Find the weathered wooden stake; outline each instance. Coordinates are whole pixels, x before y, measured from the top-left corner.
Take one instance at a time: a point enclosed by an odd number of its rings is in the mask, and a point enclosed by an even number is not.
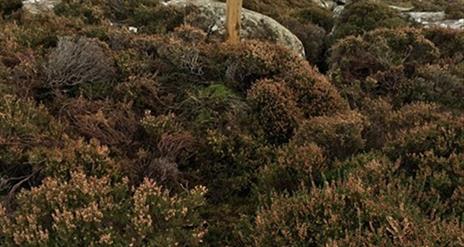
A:
[[[232,43],[236,43],[240,42],[240,23],[241,15],[242,1],[244,0],[227,0],[226,19],[226,26],[227,34],[226,41]]]

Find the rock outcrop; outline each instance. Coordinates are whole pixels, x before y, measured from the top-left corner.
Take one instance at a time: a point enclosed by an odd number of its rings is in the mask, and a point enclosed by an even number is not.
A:
[[[269,40],[285,46],[289,48],[304,57],[304,48],[302,43],[295,35],[282,25],[273,19],[269,17],[253,11],[245,9],[243,8],[241,18],[241,37],[244,39],[258,39]],[[182,9],[189,9],[188,14],[185,19],[186,23],[202,29],[211,35],[223,36],[226,32],[225,28],[225,17],[226,5],[225,3],[208,0],[172,0],[164,3],[165,5]]]

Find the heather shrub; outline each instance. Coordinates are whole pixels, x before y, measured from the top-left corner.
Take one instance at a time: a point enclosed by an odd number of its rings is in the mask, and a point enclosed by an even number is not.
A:
[[[444,28],[440,28],[432,28],[424,29],[423,33],[426,38],[434,43],[436,47],[440,50],[441,57],[446,59],[453,58],[462,61],[464,58],[464,31],[460,30],[450,29]]]
[[[60,1],[53,9],[54,13],[59,16],[64,16],[70,18],[80,18],[87,24],[96,24],[101,22],[104,14],[101,8],[96,7],[98,2],[105,2],[103,1],[90,1],[86,0],[82,1],[70,0],[66,0],[64,1]]]
[[[464,1],[460,0],[450,0],[452,1],[447,1],[445,9],[445,12],[447,16],[447,18],[454,19],[460,19],[464,17]]]
[[[183,132],[185,129],[180,121],[176,115],[172,113],[163,115],[154,116],[151,112],[147,111],[144,117],[141,121],[141,124],[145,131],[150,137],[152,143],[158,143],[161,139],[163,134],[171,134],[176,133]]]
[[[162,1],[156,0],[138,0],[132,1],[108,0],[102,7],[109,18],[119,22],[123,22],[130,26],[134,26],[138,28],[140,32],[153,34],[156,33],[165,33],[173,30],[177,27],[183,24],[183,18],[186,13],[184,13],[172,7],[168,7],[162,4]]]
[[[345,113],[341,113],[331,116],[326,116],[316,117],[303,122],[300,126],[291,140],[291,143],[299,144],[299,145],[312,142],[323,148],[326,154],[327,158],[331,160],[348,158],[365,148],[365,140],[363,137],[363,133],[368,125],[368,123],[363,115],[357,112],[351,111]]]
[[[294,130],[298,125],[301,115],[300,109],[297,106],[295,97],[289,89],[281,82],[277,82],[265,80],[257,82],[248,93],[247,99],[251,105],[252,110],[264,131],[267,138],[271,143],[285,143],[293,134]]]
[[[393,109],[393,106],[389,102],[384,99],[370,100],[362,110],[369,120],[370,125],[365,133],[365,137],[368,143],[367,147],[373,149],[382,148],[388,139],[394,139],[403,132],[415,127],[443,121],[445,121],[451,117],[450,113],[443,110],[439,105],[430,103],[417,102],[405,105],[398,109]]]
[[[206,87],[196,88],[187,92],[187,99],[182,104],[185,108],[181,115],[183,118],[190,120],[195,124],[195,128],[204,133],[204,130],[213,128],[222,129],[234,129],[238,128],[239,123],[244,116],[248,111],[248,107],[242,98],[235,92],[223,84],[214,84]]]
[[[206,182],[208,189],[207,195],[209,206],[205,213],[208,217],[209,221],[208,233],[206,237],[207,242],[218,245],[225,244],[236,245],[239,234],[236,229],[239,225],[241,215],[249,215],[254,212],[257,202],[254,194],[251,189],[257,179],[259,168],[266,164],[270,164],[274,155],[273,148],[265,144],[262,136],[254,136],[243,132],[233,131],[221,131],[212,129],[207,131],[204,142],[198,151],[195,160],[195,166],[189,168],[195,176],[199,177],[200,181]]]
[[[34,147],[51,145],[59,140],[63,132],[63,127],[51,116],[43,105],[37,105],[34,101],[27,99],[20,99],[15,96],[6,94],[0,97],[0,147],[1,153],[0,157],[1,163],[4,169],[8,169],[8,165],[12,165],[21,160],[23,155],[29,150]]]
[[[427,213],[442,214],[449,214],[449,208],[444,207],[444,203],[451,198],[455,190],[462,185],[462,176],[458,175],[462,173],[462,152],[464,143],[462,118],[448,117],[447,119],[411,128],[401,132],[393,138],[387,141],[385,149],[386,153],[393,159],[398,159],[400,162],[400,167],[405,174],[409,176],[413,176],[415,180],[413,184],[421,193],[416,195],[417,200],[427,202],[420,205]],[[461,216],[462,212],[458,212],[457,216]],[[433,200],[430,198],[439,198],[439,200]]]
[[[439,28],[404,28],[409,24],[389,4],[431,10],[459,11],[459,1],[360,0],[347,3],[343,14],[322,8],[313,0],[244,0],[244,6],[271,16],[295,33],[305,45],[306,59],[281,45],[248,39],[233,45],[185,23],[194,19],[196,7],[180,12],[158,0],[62,0],[51,13],[33,14],[12,10],[11,15],[0,9],[0,192],[0,246],[363,246],[463,246],[464,195],[462,89],[464,74],[462,31]]]
[[[310,187],[321,181],[321,178],[328,167],[325,155],[322,149],[313,143],[302,145],[287,144],[276,151],[276,162],[268,165],[260,170],[257,185],[257,191],[266,195],[270,195],[274,192],[286,192],[290,193],[295,192],[302,187]]]
[[[197,151],[198,153],[197,141],[189,130],[185,128],[179,118],[173,114],[169,114],[156,116],[146,113],[145,117],[141,120],[141,124],[144,129],[146,135],[145,140],[146,146],[151,153],[145,154],[141,161],[138,162],[137,166],[139,177],[149,177],[155,179],[160,182],[168,182],[177,185],[180,181],[181,170],[178,168],[191,163],[187,163]]]
[[[23,4],[21,0],[5,0],[0,3],[0,12],[2,16],[10,15],[11,14],[16,11],[20,10],[22,8]]]
[[[28,184],[37,184],[37,175],[43,167],[43,161],[39,159],[33,160],[33,154],[30,152],[39,147],[44,148],[54,146],[60,143],[65,128],[55,120],[48,112],[43,105],[38,105],[33,101],[29,99],[21,99],[12,95],[5,94],[0,97],[0,197],[6,194],[12,195],[28,182]]]
[[[308,191],[302,191],[295,195],[289,197],[275,195],[269,205],[263,207],[258,210],[252,231],[248,235],[253,246],[323,246],[328,245],[334,241],[343,239],[350,234],[359,233],[376,236],[368,245],[375,245],[382,242],[388,245],[398,245],[404,235],[408,239],[421,240],[425,238],[423,234],[427,231],[424,220],[417,217],[415,209],[408,204],[400,206],[394,202],[399,199],[405,201],[405,195],[399,191],[391,192],[382,196],[377,196],[370,190],[356,177],[340,184],[328,185],[323,188],[314,188]],[[389,226],[399,224],[395,231],[389,231]],[[410,229],[405,230],[399,226],[406,223]]]
[[[434,62],[439,56],[439,51],[433,43],[425,38],[418,29],[408,29],[391,30],[383,29],[370,32],[360,37],[349,37],[340,41],[332,47],[331,52],[330,61],[331,67],[329,72],[335,84],[339,89],[342,95],[350,101],[350,104],[358,107],[363,104],[362,100],[366,97],[387,96],[395,96],[401,98],[402,95],[407,95],[408,91],[404,92],[404,88],[407,88],[409,78],[413,75],[416,68],[421,65]]]
[[[149,110],[155,112],[160,111],[160,105],[165,104],[170,104],[167,100],[161,98],[160,91],[160,87],[159,83],[156,78],[154,78],[151,76],[131,76],[123,82],[116,85],[113,92],[113,99],[122,102],[126,102],[131,104],[134,111],[142,111]],[[141,112],[137,112],[138,114],[143,113]]]
[[[152,62],[152,57],[143,50],[131,47],[123,50],[115,54],[115,62],[121,74],[121,76],[127,80],[130,80],[130,77],[143,77],[147,76],[150,78],[152,74],[155,70],[153,60]]]
[[[305,49],[305,55],[307,60],[313,65],[320,67],[324,67],[324,57],[326,49],[326,31],[320,27],[317,26],[311,23],[303,23],[299,21],[292,18],[287,18],[279,21],[284,25],[301,40]]]
[[[330,164],[330,169],[328,169],[324,175],[325,180],[330,182],[341,181],[346,181],[353,177],[359,178],[364,184],[369,185],[372,191],[386,190],[390,186],[398,186],[394,183],[398,181],[395,177],[395,172],[397,171],[398,167],[397,163],[393,162],[384,154],[378,151],[371,151],[354,155],[348,159],[336,161]],[[392,184],[386,183],[388,181]]]
[[[335,23],[335,29],[333,33],[333,39],[339,39],[351,35],[358,35],[379,28],[395,28],[407,26],[407,21],[400,16],[399,12],[391,8],[387,5],[379,1],[367,0],[356,0],[358,1],[353,1],[347,5]]]
[[[225,85],[244,95],[258,80],[269,79],[283,82],[295,93],[298,106],[303,109],[306,116],[321,115],[325,113],[329,114],[346,108],[346,103],[327,79],[313,68],[302,58],[281,46],[258,41],[246,41],[236,45],[225,43],[219,44],[211,43],[207,44],[203,43],[192,45],[176,39],[162,42],[157,39],[150,43],[156,50],[157,57],[161,60],[162,82],[169,81],[169,88],[175,87],[172,81],[192,82],[196,84],[208,81],[225,81]],[[185,88],[185,82],[176,88]]]
[[[462,226],[457,221],[445,222],[431,222],[424,226],[414,224],[409,220],[405,220],[401,221],[392,219],[388,219],[388,227],[384,227],[377,233],[372,233],[358,232],[348,235],[342,239],[330,242],[329,246],[387,246],[391,245],[404,246],[427,246],[440,245],[459,246],[463,244],[462,239]],[[393,240],[386,236],[394,235]]]
[[[76,244],[76,238],[82,244],[89,246],[127,246],[131,245],[138,246],[144,245],[155,246],[196,246],[201,243],[206,232],[197,210],[204,204],[203,196],[207,189],[201,186],[177,195],[172,195],[154,182],[147,179],[137,187],[130,187],[126,180],[116,182],[107,177],[98,178],[86,175],[82,172],[73,172],[70,181],[52,178],[47,178],[41,186],[20,193],[16,199],[19,206],[13,215],[6,213],[4,208],[0,205],[1,239],[1,244],[8,246],[20,245],[35,246],[67,246]]]
[[[42,147],[37,147],[29,152],[29,162],[33,164],[40,164],[41,174],[48,176],[65,179],[69,179],[71,173],[79,170],[89,176],[94,176],[98,177],[109,176],[119,177],[121,168],[119,163],[113,160],[110,156],[110,151],[108,147],[101,144],[97,139],[93,139],[87,142],[82,139],[76,140],[65,138],[62,146],[56,147],[50,147],[46,148]]]
[[[411,100],[434,102],[444,105],[450,108],[462,109],[463,105],[462,98],[463,98],[464,82],[464,77],[458,74],[459,72],[452,70],[454,70],[452,65],[425,65],[417,69],[415,76],[403,89],[403,95],[401,95],[402,101]]]
[[[84,28],[84,24],[79,20],[66,18],[61,16],[57,16],[50,13],[45,13],[38,15],[25,15],[21,20],[21,25],[19,25],[15,28],[13,36],[22,47],[31,48],[37,53],[42,55],[47,53],[50,48],[56,47],[59,39],[59,37],[71,36]]]
[[[402,158],[404,164],[410,171],[414,171],[417,167],[417,161],[420,160],[422,155],[429,152],[439,156],[448,157],[455,152],[460,152],[461,145],[463,145],[462,140],[462,118],[448,117],[450,118],[444,120],[413,127],[395,136],[390,140],[388,140],[386,148],[391,157],[396,158]]]
[[[312,4],[312,5],[302,9],[299,9],[295,11],[291,15],[299,20],[304,23],[308,23],[308,22],[312,23],[321,27],[327,32],[331,32],[335,22],[335,19],[332,12],[329,10],[321,7],[316,4]]]
[[[340,41],[332,48],[330,61],[332,65],[331,71],[342,77],[341,79],[350,80],[361,80],[379,71],[383,71],[391,67],[400,65],[411,66],[434,62],[439,56],[439,51],[433,43],[425,38],[421,33],[420,30],[407,28],[408,29],[399,29],[393,30],[383,29],[370,32],[360,37],[349,37]]]
[[[210,200],[215,203],[228,201],[234,199],[239,200],[235,197],[243,198],[248,196],[250,192],[250,186],[255,179],[257,170],[272,159],[272,149],[263,143],[260,139],[245,133],[212,130],[208,130],[205,142],[198,153],[197,162],[200,166],[200,171],[201,175],[207,182],[206,186],[212,186],[209,189]]]
[[[55,90],[60,90],[67,92],[78,86],[86,83],[111,82],[115,76],[114,62],[107,50],[106,46],[95,40],[89,39],[82,37],[78,38],[62,37],[59,41],[57,47],[49,54],[47,62],[44,67],[44,71],[46,78],[46,87]]]
[[[119,103],[115,103],[109,100],[91,101],[82,97],[78,97],[58,103],[62,106],[58,113],[61,120],[66,122],[68,127],[68,133],[72,134],[77,137],[83,137],[89,139],[98,139],[104,145],[109,145],[116,149],[118,148],[123,150],[127,149],[133,142],[139,127],[139,122],[135,114],[132,112],[129,104]]]
[[[244,2],[244,7],[270,16],[277,19],[281,16],[298,9],[309,7],[314,7],[315,5],[312,0],[292,1],[294,0],[271,1],[251,0]]]

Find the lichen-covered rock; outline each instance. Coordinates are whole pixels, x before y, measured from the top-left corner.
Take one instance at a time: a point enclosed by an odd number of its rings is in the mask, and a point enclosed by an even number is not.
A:
[[[273,41],[289,48],[304,57],[304,48],[302,43],[297,37],[281,24],[269,17],[253,11],[245,9],[243,9],[241,19],[241,36],[245,39],[260,39]],[[225,16],[226,5],[225,3],[208,0],[172,0],[164,3],[165,5],[183,9],[192,9],[186,17],[186,22],[191,25],[202,29],[211,35],[217,35],[221,36],[225,35]]]
[[[34,14],[38,13],[52,10],[54,6],[58,4],[62,0],[24,0],[23,3],[23,8],[27,11]]]

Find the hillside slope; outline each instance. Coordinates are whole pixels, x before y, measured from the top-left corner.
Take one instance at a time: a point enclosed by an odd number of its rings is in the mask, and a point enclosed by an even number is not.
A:
[[[243,40],[239,45],[228,44],[200,28],[187,24],[197,9],[181,11],[155,0],[67,0],[56,5],[52,11],[33,14],[23,10],[21,1],[4,0],[0,7],[0,246],[399,246],[464,246],[464,30],[435,27],[425,28],[383,2],[368,0],[351,1],[339,15],[308,1],[247,1],[245,6],[276,19],[299,37],[305,47],[306,59],[264,37],[258,40]],[[444,11],[457,1],[436,2],[433,7]]]

